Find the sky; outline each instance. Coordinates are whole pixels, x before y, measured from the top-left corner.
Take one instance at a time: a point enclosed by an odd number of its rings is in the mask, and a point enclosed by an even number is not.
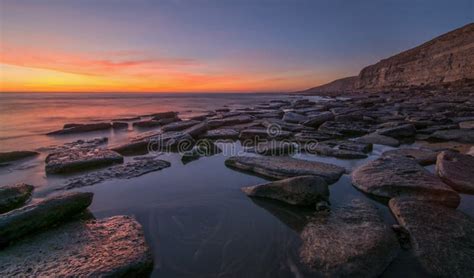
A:
[[[303,0],[155,0],[0,0],[0,92],[241,92],[283,92],[300,90],[326,83],[335,79],[358,74],[361,68],[426,41],[444,33],[474,21],[474,0],[361,0],[333,1]]]

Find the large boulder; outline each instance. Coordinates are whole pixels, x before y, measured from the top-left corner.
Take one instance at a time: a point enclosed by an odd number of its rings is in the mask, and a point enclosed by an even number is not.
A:
[[[460,211],[436,204],[407,198],[395,198],[390,200],[389,206],[393,214],[399,223],[410,235],[410,241],[416,257],[425,271],[432,277],[474,277],[474,220],[470,217]]]
[[[325,180],[329,184],[336,182],[345,171],[343,167],[321,162],[296,159],[289,157],[256,157],[235,156],[228,158],[225,162],[226,166],[255,173],[270,178],[281,179],[304,175],[311,175],[319,177]]]
[[[276,181],[242,188],[242,191],[249,196],[267,198],[281,201],[292,205],[309,206],[319,205],[321,203],[327,204],[329,201],[329,191],[327,183],[321,178],[314,176],[300,176],[296,177]]]
[[[0,163],[12,162],[13,161],[19,160],[25,158],[32,157],[38,155],[38,152],[32,151],[12,151],[10,152],[0,152]]]
[[[439,202],[451,207],[458,207],[460,200],[460,196],[440,179],[418,164],[415,160],[401,156],[383,156],[375,160],[367,163],[354,170],[352,174],[352,184],[360,190],[368,194],[385,199],[403,196],[413,197],[421,200],[434,201]]]
[[[50,197],[36,203],[31,204],[18,209],[13,210],[7,213],[0,215],[0,245],[4,245],[23,236],[64,221],[86,209],[92,203],[93,193],[76,192],[74,193],[66,193],[62,195]]]
[[[390,227],[385,224],[376,207],[365,201],[355,199],[348,205],[332,209],[330,213],[315,213],[307,218],[307,223],[298,231],[302,242],[299,252],[301,262],[317,277],[376,277],[380,276],[399,252],[399,246],[396,236]]]
[[[106,122],[108,123],[103,122],[103,123],[78,124],[68,124],[64,125],[63,129],[54,131],[47,133],[47,135],[55,135],[72,134],[86,132],[105,130],[109,129],[112,127],[111,123]]]
[[[123,157],[119,154],[111,150],[101,149],[80,149],[78,150],[62,151],[50,154],[45,159],[46,164],[45,169],[48,174],[64,173],[87,170],[91,168],[107,166],[124,162],[123,161]]]
[[[430,165],[435,163],[437,158],[438,153],[434,151],[429,149],[413,148],[399,148],[401,149],[397,149],[384,152],[382,155],[387,156],[401,156],[413,159],[417,161],[420,165]]]
[[[470,193],[474,193],[474,157],[469,155],[457,153],[450,151],[443,151],[438,155],[436,163],[436,172],[440,178],[454,189],[459,192]]]
[[[34,186],[22,183],[20,184],[5,186],[0,186],[0,213],[4,213],[21,206],[28,200],[29,200],[34,189]]]
[[[153,262],[151,253],[145,241],[141,225],[131,217],[125,216],[115,216],[107,219],[82,222],[78,221],[60,226],[21,241],[10,247],[0,252],[0,277],[7,277],[98,277],[147,277],[153,269]]]

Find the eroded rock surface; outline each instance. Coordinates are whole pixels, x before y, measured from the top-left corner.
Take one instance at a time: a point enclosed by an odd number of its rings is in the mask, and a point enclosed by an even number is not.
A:
[[[93,185],[110,179],[127,179],[137,177],[145,174],[163,169],[172,166],[169,162],[153,157],[145,156],[147,157],[136,157],[122,165],[117,165],[98,171],[93,172],[73,178],[69,179],[61,189],[69,189]]]
[[[5,277],[21,276],[48,277],[144,277],[150,274],[153,267],[153,262],[150,250],[146,244],[141,225],[131,217],[125,216],[116,216],[105,219],[70,223],[36,235],[30,238],[21,241],[0,252],[0,276]]]
[[[474,158],[473,156],[457,153],[450,151],[443,151],[437,156],[436,167],[436,172],[440,178],[454,189],[459,192],[470,193],[474,193]]]
[[[78,150],[64,151],[53,153],[47,156],[45,161],[46,163],[45,169],[47,174],[65,173],[86,170],[91,168],[111,165],[121,163],[123,162],[123,157],[119,154],[111,150],[101,149],[80,149]]]
[[[359,200],[353,200],[350,205],[333,209],[330,213],[315,213],[309,220],[307,225],[302,229],[300,236],[303,242],[300,252],[301,261],[317,274],[326,277],[378,277],[398,254],[399,246],[396,236],[390,227],[384,223],[376,208],[369,203]]]
[[[249,196],[267,198],[282,201],[292,205],[309,206],[313,206],[321,202],[329,203],[329,190],[326,182],[321,178],[313,176],[299,176],[273,182],[246,187],[242,188],[242,191]]]
[[[32,193],[34,189],[34,186],[22,183],[20,184],[5,186],[0,186],[0,214],[4,213],[21,206],[30,198]]]
[[[355,187],[364,192],[377,197],[386,198],[391,198],[403,196],[416,198],[420,200],[436,201],[451,207],[458,207],[460,200],[460,196],[440,179],[418,164],[415,160],[400,156],[383,156],[375,160],[367,163],[354,170],[352,174],[352,183]]]
[[[256,157],[235,156],[228,158],[225,162],[226,166],[246,171],[248,171],[271,178],[280,179],[304,175],[311,175],[319,177],[325,180],[329,184],[335,183],[346,170],[342,167],[331,164],[313,161],[302,160],[289,157]]]
[[[472,277],[474,273],[474,220],[470,217],[460,211],[435,204],[427,202],[422,202],[414,199],[396,198],[389,201],[390,209],[397,220],[409,233],[412,247],[417,258],[421,265],[428,273],[434,277]]]
[[[413,159],[417,161],[420,165],[430,165],[435,163],[437,158],[438,153],[434,151],[429,149],[411,148],[402,148],[398,149],[387,151],[382,154],[385,156],[401,156]]]
[[[73,193],[66,193],[61,195],[49,197],[41,201],[10,211],[7,213],[0,215],[0,245],[5,245],[14,240],[22,237],[26,235],[64,221],[86,209],[92,203],[93,193],[75,192]]]

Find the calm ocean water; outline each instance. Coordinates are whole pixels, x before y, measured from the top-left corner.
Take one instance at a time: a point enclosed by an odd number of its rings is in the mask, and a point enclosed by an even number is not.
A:
[[[0,151],[40,147],[61,142],[61,139],[48,137],[43,134],[61,128],[66,123],[82,123],[130,117],[166,111],[179,111],[182,118],[184,118],[226,106],[233,108],[244,107],[271,99],[292,97],[287,95],[263,94],[141,94],[137,93],[123,94],[88,94],[68,93],[34,94],[21,93],[12,94],[0,94]],[[109,139],[115,141],[112,133]]]
[[[96,219],[123,214],[134,216],[143,226],[148,244],[152,248],[155,264],[153,277],[308,277],[299,263],[298,248],[302,245],[298,232],[298,218],[293,216],[303,212],[290,207],[267,201],[252,200],[240,191],[241,187],[265,182],[263,178],[228,169],[224,164],[226,158],[224,154],[207,157],[186,164],[182,163],[179,154],[163,154],[161,158],[172,163],[171,167],[132,179],[112,180],[74,190],[94,192],[94,199],[90,211]],[[180,112],[180,116],[184,118],[226,106],[230,108],[245,107],[274,99],[293,98],[297,96],[261,94],[196,94],[176,95],[122,94],[111,95],[93,94],[0,94],[0,151],[6,151],[23,149],[30,150],[71,141],[105,136],[109,137],[109,145],[125,141],[136,134],[135,130],[113,132],[103,131],[74,135],[50,137],[43,134],[61,128],[65,123],[90,122],[136,116],[170,110]],[[71,176],[47,176],[44,171],[46,153],[41,153],[38,157],[10,166],[0,168],[0,179],[4,185],[23,181],[35,185],[34,196],[36,200],[57,192],[55,189]],[[368,198],[351,186],[350,175],[343,175],[338,182],[330,186],[331,206],[345,205],[356,197],[368,200],[377,206],[388,224],[393,224],[394,220],[386,206]],[[416,276],[423,275],[409,252],[403,251],[384,273],[383,277]],[[389,147],[376,145],[368,159],[346,160],[302,154],[298,154],[298,158],[334,163],[350,169],[376,158]],[[474,210],[473,196],[464,196],[459,209],[471,214]],[[242,148],[238,142],[231,147]]]

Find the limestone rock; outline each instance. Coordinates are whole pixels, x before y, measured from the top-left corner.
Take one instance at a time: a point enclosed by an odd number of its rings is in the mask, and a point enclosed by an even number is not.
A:
[[[451,207],[458,207],[460,200],[460,196],[437,177],[421,166],[414,160],[400,156],[383,156],[375,160],[367,163],[354,170],[352,174],[352,183],[355,187],[364,192],[380,198],[411,197],[423,200],[439,202]]]
[[[289,157],[256,157],[235,156],[228,158],[225,162],[226,166],[246,171],[248,171],[271,178],[280,179],[304,175],[311,175],[319,177],[323,179],[329,184],[335,183],[346,170],[342,167],[331,164],[319,162],[296,159]]]
[[[412,137],[416,135],[416,129],[414,125],[412,124],[404,124],[397,126],[393,127],[389,127],[377,130],[376,133],[382,135],[391,137],[396,138]]]
[[[13,161],[21,159],[38,155],[38,152],[32,151],[12,151],[10,152],[0,152],[0,163],[10,162]]]
[[[242,191],[249,196],[273,199],[285,202],[292,205],[309,206],[313,206],[322,201],[327,202],[329,201],[329,190],[326,182],[321,178],[314,176],[296,176],[298,177],[289,178],[273,182],[246,187],[242,188]]]
[[[436,171],[438,175],[443,181],[449,185],[454,189],[459,192],[470,193],[474,193],[474,158],[473,156],[457,153],[450,151],[443,151],[438,155],[436,163]]]
[[[85,149],[83,150],[63,151],[50,154],[45,158],[46,165],[45,167],[46,173],[51,174],[64,173],[87,170],[91,168],[111,165],[123,162],[123,157],[119,154],[111,150],[99,149],[91,149],[89,150]]]
[[[421,265],[428,274],[434,277],[472,277],[474,274],[474,220],[470,217],[460,211],[436,204],[405,198],[395,198],[390,200],[389,205],[392,212],[399,223],[409,232],[411,244],[415,254]]]
[[[413,159],[417,161],[420,165],[430,165],[436,163],[436,161],[438,153],[434,151],[429,149],[413,148],[402,148],[398,149],[387,151],[382,154],[385,156],[401,156]]]
[[[0,277],[6,277],[21,276],[50,277],[147,277],[153,269],[153,262],[151,253],[145,241],[141,225],[131,217],[125,216],[115,216],[101,220],[93,220],[85,222],[75,222],[66,224],[21,241],[10,247],[0,252]]]
[[[20,184],[5,186],[0,186],[0,214],[4,213],[21,206],[30,198],[32,193],[34,189],[34,186],[22,183]]]
[[[0,244],[4,245],[13,240],[64,221],[86,209],[92,203],[93,193],[76,192],[74,193],[66,193],[62,195],[47,198],[39,202],[28,205],[18,209],[13,210],[7,213],[0,215]]]

